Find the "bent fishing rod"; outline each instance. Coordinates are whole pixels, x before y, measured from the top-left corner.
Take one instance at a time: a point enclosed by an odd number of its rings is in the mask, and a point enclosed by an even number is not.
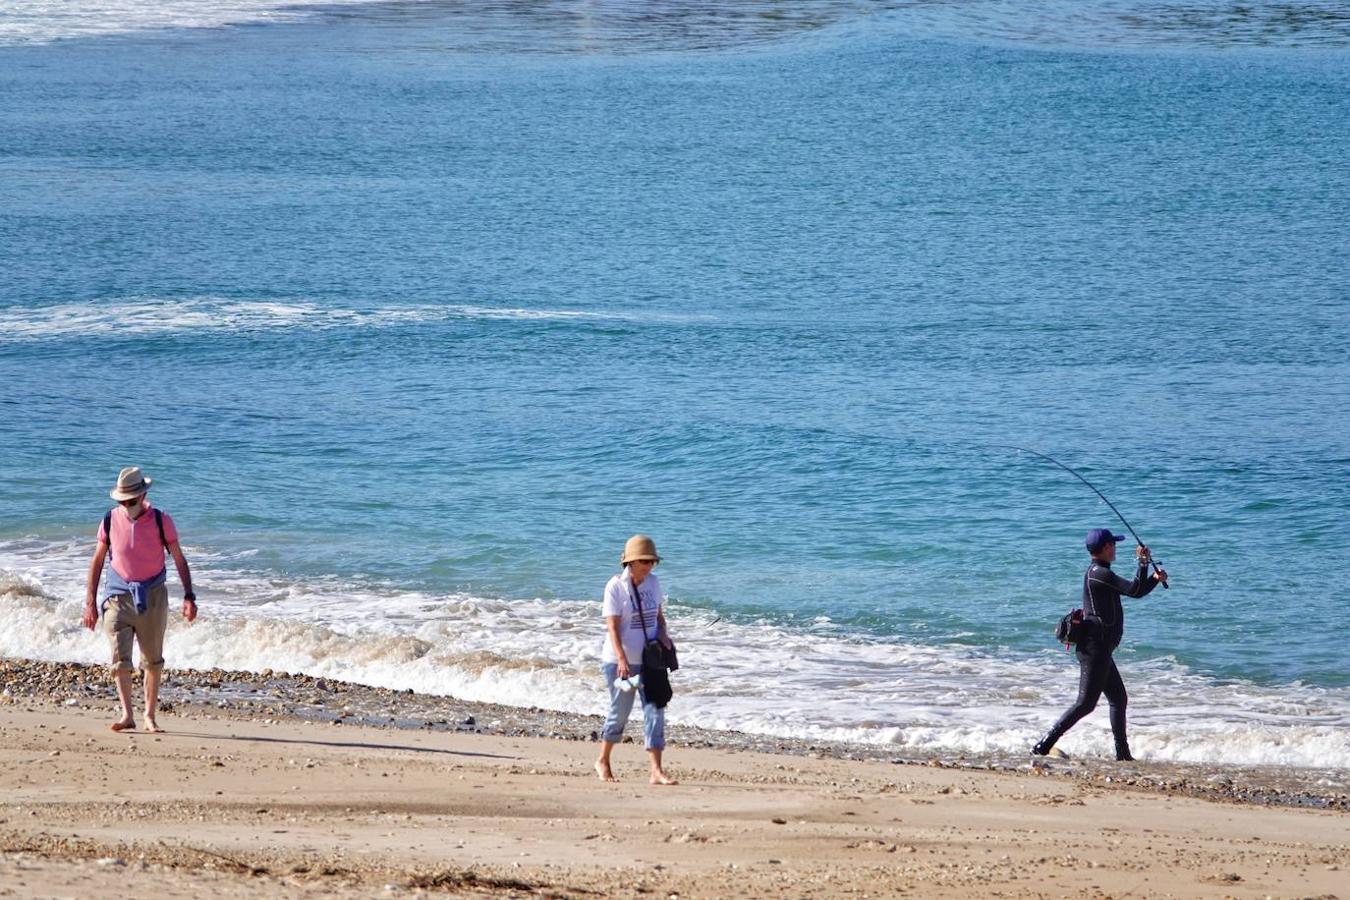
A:
[[[1140,547],[1147,547],[1126,519],[1106,496],[1082,475],[1067,465],[1043,453],[1025,448],[1012,445],[998,445],[1010,449],[1027,453],[1045,460],[1068,472],[1092,490],[1112,511],[1120,520]],[[1150,552],[1148,559],[1153,569],[1164,589],[1169,589],[1169,585],[1162,575],[1159,565]]]

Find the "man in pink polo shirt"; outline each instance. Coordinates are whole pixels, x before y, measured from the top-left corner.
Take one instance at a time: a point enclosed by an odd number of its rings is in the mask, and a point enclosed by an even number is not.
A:
[[[133,637],[140,650],[140,665],[145,677],[145,717],[148,732],[162,732],[156,721],[157,702],[163,666],[163,642],[167,625],[169,600],[166,579],[165,551],[172,555],[184,592],[183,615],[191,623],[197,614],[189,567],[180,547],[176,528],[169,514],[153,508],[145,497],[153,480],[144,476],[139,466],[121,469],[116,486],[109,494],[120,505],[107,513],[100,525],[89,573],[83,624],[92,631],[96,627],[100,611],[97,592],[106,557],[112,553],[101,609],[112,647],[112,663],[123,714],[111,727],[113,731],[135,729],[132,699],[132,661]]]

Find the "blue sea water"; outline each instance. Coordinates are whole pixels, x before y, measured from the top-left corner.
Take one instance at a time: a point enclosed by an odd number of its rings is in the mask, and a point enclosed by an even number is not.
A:
[[[1049,632],[1079,594],[1087,528],[1117,523],[1081,482],[1010,445],[1045,451],[1078,468],[1116,502],[1172,572],[1173,588],[1128,605],[1124,666],[1140,748],[1164,758],[1350,766],[1350,689],[1339,565],[1350,553],[1350,237],[1350,21],[1323,2],[1239,11],[1225,4],[856,3],[354,3],[276,8],[247,0],[202,9],[171,3],[63,18],[35,0],[0,20],[0,445],[7,487],[0,527],[0,653],[96,660],[104,650],[75,624],[91,537],[119,466],[144,465],[198,565],[206,620],[169,638],[182,663],[301,670],[474,697],[586,710],[598,705],[599,593],[629,533],[653,533],[688,659],[683,714],[730,727],[977,752],[1022,748],[1068,703],[1077,673]],[[1107,746],[1102,715],[1071,737],[1086,752]]]

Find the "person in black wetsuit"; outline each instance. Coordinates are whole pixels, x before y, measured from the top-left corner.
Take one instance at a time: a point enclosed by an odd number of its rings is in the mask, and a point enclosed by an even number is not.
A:
[[[1110,708],[1110,718],[1117,760],[1132,761],[1126,733],[1127,693],[1113,658],[1113,652],[1122,639],[1124,614],[1120,596],[1139,598],[1147,595],[1160,583],[1166,583],[1166,572],[1160,569],[1150,576],[1148,569],[1150,559],[1148,549],[1142,545],[1136,548],[1137,569],[1133,580],[1128,581],[1112,571],[1111,564],[1116,558],[1116,544],[1125,538],[1106,529],[1094,529],[1087,535],[1086,546],[1093,559],[1084,576],[1083,590],[1084,634],[1077,645],[1076,654],[1080,667],[1080,680],[1077,699],[1032,751],[1036,755],[1047,755],[1061,736],[1094,709],[1101,695],[1105,692]]]

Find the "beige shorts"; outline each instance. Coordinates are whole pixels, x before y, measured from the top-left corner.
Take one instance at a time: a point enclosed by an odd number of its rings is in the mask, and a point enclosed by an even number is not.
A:
[[[133,635],[140,652],[140,669],[156,671],[164,667],[163,646],[167,625],[169,599],[168,588],[165,584],[151,589],[147,598],[147,607],[144,613],[137,613],[131,594],[112,595],[103,601],[104,628],[110,639],[112,650],[112,670],[132,670]]]

